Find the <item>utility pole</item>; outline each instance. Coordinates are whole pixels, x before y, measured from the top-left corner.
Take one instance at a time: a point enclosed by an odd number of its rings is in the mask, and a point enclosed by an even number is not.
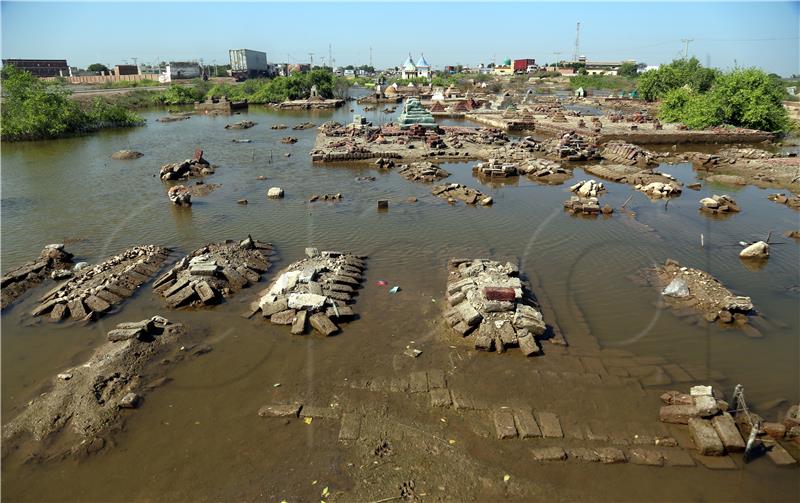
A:
[[[693,39],[681,39],[681,40],[684,45],[684,59],[688,59],[688,49],[689,43],[693,42],[695,40]]]
[[[308,53],[310,60],[310,68],[313,69],[313,59],[314,53]]]
[[[370,45],[369,50],[369,66],[372,67],[372,48]]]
[[[573,61],[576,62],[578,61],[579,53],[579,44],[580,26],[580,22],[577,22],[576,29],[575,46],[574,50]]]
[[[558,66],[559,60],[558,56],[563,53],[559,52],[553,52],[553,53],[556,57],[555,64],[555,68],[557,72],[558,70]]]
[[[332,46],[329,42],[329,49],[328,60],[331,67],[332,70],[334,66],[332,54]]]

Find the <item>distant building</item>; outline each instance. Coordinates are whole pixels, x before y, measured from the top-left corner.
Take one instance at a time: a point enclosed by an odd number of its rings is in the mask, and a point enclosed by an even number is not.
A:
[[[164,83],[170,82],[174,80],[180,80],[198,78],[203,74],[200,66],[197,62],[171,62],[167,64],[163,73],[159,75],[159,82]]]
[[[139,70],[137,65],[116,65],[114,68],[114,75],[118,76],[127,75],[139,75]]]
[[[610,75],[617,75],[620,67],[625,63],[631,63],[636,64],[636,60],[629,60],[614,62],[596,62],[583,60],[585,61],[580,61],[585,64],[585,69],[589,75],[601,74]]]
[[[409,79],[421,77],[426,79],[430,79],[432,75],[430,64],[425,59],[422,54],[415,65],[409,52],[409,56],[401,68],[401,79]]]
[[[495,66],[492,73],[499,76],[506,76],[514,74],[514,70],[512,66],[512,62],[510,58],[506,58],[502,65]]]
[[[38,77],[56,77],[61,76],[66,77],[71,75],[69,67],[66,60],[15,59],[2,59],[3,66],[9,65],[19,69],[27,71]]]
[[[344,72],[344,76],[347,77],[354,77],[355,75],[355,70],[353,69],[345,69]]]

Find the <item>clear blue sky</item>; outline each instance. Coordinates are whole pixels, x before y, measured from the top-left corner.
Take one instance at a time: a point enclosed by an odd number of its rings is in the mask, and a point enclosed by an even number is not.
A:
[[[97,61],[112,66],[137,57],[140,62],[197,59],[227,63],[229,48],[248,48],[266,51],[270,62],[308,62],[311,52],[317,65],[328,56],[329,43],[337,65],[368,63],[371,45],[375,67],[400,66],[410,50],[416,59],[421,51],[435,68],[451,64],[473,65],[511,58],[534,58],[540,63],[573,56],[576,21],[581,23],[580,52],[591,60],[635,59],[650,64],[666,63],[683,53],[682,39],[693,38],[688,52],[714,67],[755,66],[783,75],[800,73],[800,2],[727,2],[693,3],[684,2],[507,3],[216,3],[2,2],[2,58],[66,58],[71,66],[85,67]]]

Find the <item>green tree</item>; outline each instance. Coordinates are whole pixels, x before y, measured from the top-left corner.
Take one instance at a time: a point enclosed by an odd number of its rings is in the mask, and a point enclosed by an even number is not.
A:
[[[619,68],[617,72],[618,76],[631,77],[636,77],[638,74],[638,67],[636,63],[630,62],[624,62]]]
[[[692,89],[686,86],[668,91],[664,96],[660,108],[660,118],[667,122],[680,122],[691,128],[699,129],[724,124],[775,132],[787,131],[790,126],[788,114],[782,103],[783,91],[780,83],[761,70],[754,68],[734,70],[718,76],[710,90],[704,93]]]
[[[702,67],[697,59],[693,58],[675,60],[670,64],[661,66],[659,69],[646,72],[640,75],[638,79],[638,87],[639,93],[646,101],[652,101],[662,98],[671,90],[686,86],[693,90],[703,93],[710,89],[719,71]]]
[[[109,68],[105,65],[100,63],[95,63],[88,66],[86,70],[93,72],[110,72]]]
[[[96,100],[87,106],[82,106],[70,98],[70,91],[60,82],[49,83],[35,77],[28,72],[7,65],[2,72],[2,92],[3,104],[0,122],[0,136],[7,141],[45,139],[92,131],[106,127],[131,126],[141,124],[142,120],[138,115],[119,106]]]

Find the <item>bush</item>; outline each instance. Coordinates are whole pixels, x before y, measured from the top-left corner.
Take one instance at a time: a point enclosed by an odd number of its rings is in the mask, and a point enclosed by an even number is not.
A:
[[[85,107],[70,99],[70,92],[60,82],[50,83],[39,79],[27,72],[8,66],[2,70],[2,95],[3,99],[2,116],[0,123],[0,138],[9,141],[46,139],[97,130],[106,127],[117,127],[138,125],[144,123],[139,116],[117,105],[113,105],[97,99]]]
[[[675,60],[670,64],[662,66],[658,69],[648,71],[640,75],[638,79],[638,92],[646,101],[652,101],[662,98],[670,91],[686,86],[695,91],[703,93],[710,89],[719,73],[717,70],[702,67],[697,59],[693,57],[687,60],[685,59]]]
[[[667,122],[679,122],[696,129],[725,124],[774,132],[788,131],[790,127],[788,113],[782,104],[784,90],[781,84],[761,70],[754,68],[748,69],[737,69],[717,77],[713,86],[708,92],[703,93],[690,89],[688,85],[668,92],[663,98],[660,108],[660,118]]]
[[[195,87],[176,84],[172,84],[159,96],[159,101],[164,104],[169,105],[192,104],[203,99],[204,94]]]
[[[607,75],[579,75],[570,78],[570,86],[573,90],[582,87],[586,89],[629,90],[636,88],[636,79],[621,76]]]
[[[322,69],[316,69],[307,73],[294,73],[286,77],[278,77],[271,79],[250,79],[239,85],[218,84],[210,88],[205,96],[217,98],[224,96],[233,101],[238,101],[247,99],[249,103],[259,104],[274,103],[308,97],[312,86],[316,85],[319,93],[323,98],[343,97],[349,84],[347,78],[338,78],[330,70]]]

